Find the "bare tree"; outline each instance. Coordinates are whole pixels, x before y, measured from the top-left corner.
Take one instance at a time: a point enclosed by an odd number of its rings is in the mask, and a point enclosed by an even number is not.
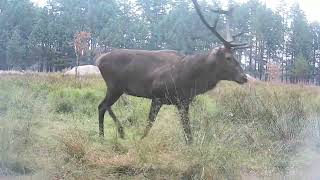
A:
[[[80,57],[84,56],[87,51],[89,50],[90,43],[91,33],[82,31],[80,32],[75,34],[74,39],[74,48],[76,56],[76,62],[75,75],[77,78],[78,74],[78,67],[80,64],[79,60],[80,58]]]

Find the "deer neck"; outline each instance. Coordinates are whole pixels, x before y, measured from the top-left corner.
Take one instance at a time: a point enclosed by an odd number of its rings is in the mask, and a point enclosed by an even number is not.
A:
[[[184,79],[193,79],[200,75],[202,70],[204,70],[205,66],[205,62],[207,55],[208,54],[199,54],[195,55],[189,55],[184,58],[173,67],[174,68],[173,70],[178,76],[177,78],[181,80]]]
[[[198,86],[203,92],[205,88],[210,89],[214,87],[217,83],[216,76],[216,71],[217,71],[214,67],[210,67],[207,62],[207,58],[211,54],[208,53],[204,54],[200,54],[187,56],[180,62],[178,62],[174,68],[175,73],[174,73],[176,76],[175,81],[182,86],[185,87],[195,88],[195,86]]]

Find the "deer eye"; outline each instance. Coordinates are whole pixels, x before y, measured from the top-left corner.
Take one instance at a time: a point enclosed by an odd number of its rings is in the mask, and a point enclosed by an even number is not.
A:
[[[226,57],[227,62],[228,61],[231,61],[233,59],[230,57]]]

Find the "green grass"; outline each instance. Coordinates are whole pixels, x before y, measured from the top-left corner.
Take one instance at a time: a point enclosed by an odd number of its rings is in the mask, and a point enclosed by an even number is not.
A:
[[[118,138],[114,123],[107,114],[105,118],[105,125],[106,137],[102,141],[98,136],[98,122],[97,107],[107,91],[103,80],[97,77],[82,78],[76,83],[74,77],[64,77],[58,73],[52,75],[0,76],[0,167],[16,174],[41,174],[41,178],[92,179],[178,179],[182,177],[197,179],[239,179],[249,171],[262,176],[269,176],[276,173],[288,171],[296,163],[303,163],[303,160],[297,161],[297,157],[305,142],[315,142],[319,140],[318,118],[320,107],[320,90],[316,87],[305,87],[289,85],[276,85],[262,83],[240,86],[234,83],[222,82],[216,89],[196,98],[191,107],[190,117],[195,142],[189,146],[185,145],[181,126],[177,112],[174,106],[163,106],[149,135],[145,139],[140,140],[146,124],[150,101],[146,99],[128,96],[128,105],[121,100],[113,106],[114,111],[125,127],[126,136],[125,140]]]

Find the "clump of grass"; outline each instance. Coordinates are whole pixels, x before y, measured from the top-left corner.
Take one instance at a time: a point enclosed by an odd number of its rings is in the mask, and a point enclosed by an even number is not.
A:
[[[232,121],[232,122],[240,124],[247,124],[253,122],[261,128],[265,130],[265,132],[270,132],[269,136],[285,142],[290,141],[299,137],[305,128],[307,121],[307,113],[304,106],[305,106],[301,96],[301,92],[294,90],[290,90],[280,89],[276,90],[264,88],[260,89],[236,88],[235,90],[225,93],[219,97],[218,103],[224,109],[221,112],[221,116]]]
[[[89,116],[94,116],[97,109],[97,107],[98,103],[103,99],[100,91],[98,91],[88,88],[81,88],[83,89],[73,88],[68,87],[66,88],[62,88],[49,94],[49,99],[50,103],[54,106],[52,108],[55,112],[60,113],[74,113],[83,114]]]
[[[3,169],[7,169],[14,175],[21,175],[28,174],[32,173],[37,166],[37,165],[29,162],[33,162],[29,157],[31,151],[36,140],[34,131],[35,125],[39,117],[38,115],[40,110],[38,105],[39,99],[34,97],[34,93],[27,88],[22,88],[24,85],[28,86],[28,82],[14,81],[3,81],[3,85],[0,91],[0,97],[3,97],[7,100],[2,101],[1,105],[0,122],[0,165]]]
[[[60,140],[63,145],[62,150],[68,155],[72,158],[74,158],[80,161],[83,160],[84,157],[86,153],[86,149],[88,141],[87,137],[84,136],[84,133],[80,133],[82,132],[78,130],[68,130],[67,132],[60,136],[61,138]]]
[[[73,108],[72,104],[69,100],[69,103],[68,100],[64,100],[60,99],[56,101],[55,110],[58,113],[72,113],[74,111]]]
[[[217,94],[217,105],[220,109],[218,113],[218,118],[231,123],[231,127],[236,127],[245,130],[238,136],[244,138],[237,138],[242,145],[242,149],[255,154],[264,153],[265,161],[269,161],[269,169],[272,171],[284,171],[290,167],[290,157],[304,141],[308,125],[311,122],[307,115],[311,112],[306,106],[308,99],[305,95],[305,91],[299,87],[291,86],[289,87],[268,85],[267,86],[249,87],[251,86],[239,87],[230,87],[222,93]]]

